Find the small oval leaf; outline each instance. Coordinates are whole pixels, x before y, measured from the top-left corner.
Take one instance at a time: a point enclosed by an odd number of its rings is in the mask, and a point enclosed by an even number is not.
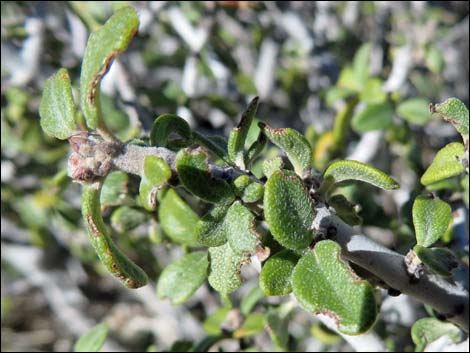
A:
[[[196,196],[208,202],[216,203],[234,199],[234,194],[232,188],[224,181],[213,178],[210,174],[207,160],[208,156],[201,148],[191,150],[189,149],[184,149],[179,151],[176,157],[176,167],[180,180],[187,189]]]
[[[425,99],[419,98],[413,98],[403,102],[398,105],[397,110],[397,114],[404,119],[413,124],[420,125],[425,125],[431,119],[431,115],[429,111],[429,103]]]
[[[256,227],[254,215],[244,206],[238,201],[237,201],[232,204],[227,213],[224,222],[225,230],[228,242],[230,246],[235,253],[249,254],[250,255],[256,253],[256,246],[259,242],[260,235],[256,231]]]
[[[354,180],[362,181],[383,189],[389,190],[398,188],[399,184],[389,176],[383,172],[367,164],[352,160],[341,160],[343,161],[338,161],[331,164],[324,173],[324,179],[329,180],[331,177],[333,182],[338,183],[343,181]]]
[[[143,212],[142,209],[137,209],[127,206],[122,206],[114,210],[111,216],[111,224],[114,229],[119,232],[125,232],[130,231],[134,229],[148,220],[148,214]]]
[[[168,265],[160,275],[157,285],[157,294],[160,299],[168,298],[173,305],[181,304],[187,301],[196,291],[202,284],[207,277],[209,262],[206,252],[195,252],[185,255],[181,258]]]
[[[260,313],[253,313],[248,315],[246,319],[243,323],[241,327],[234,331],[233,337],[238,339],[246,337],[252,336],[264,330],[264,328],[266,325],[266,314]]]
[[[74,352],[97,352],[101,349],[105,342],[108,335],[109,329],[107,323],[100,323],[93,328],[88,332],[81,336],[77,341],[74,346]]]
[[[82,65],[80,83],[81,105],[87,124],[90,129],[95,129],[102,123],[102,119],[99,104],[99,87],[101,79],[108,71],[114,59],[125,50],[136,33],[139,25],[139,20],[136,11],[131,7],[125,7],[117,10],[97,32],[91,34],[87,44]]]
[[[348,335],[357,335],[369,330],[374,323],[377,315],[377,304],[372,286],[367,282],[358,278],[346,264],[340,258],[341,247],[336,243],[328,240],[318,242],[313,250],[302,257],[297,264],[293,272],[292,285],[295,296],[305,310],[318,314],[325,314],[334,318],[338,326],[339,331]]]
[[[449,249],[436,247],[432,248],[428,248],[418,245],[417,244],[414,248],[415,253],[424,264],[433,271],[438,274],[444,276],[448,277],[452,276],[452,270],[458,267],[458,261],[454,254]]]
[[[290,249],[302,249],[310,245],[314,237],[311,227],[315,215],[312,202],[310,199],[301,179],[291,172],[283,170],[273,173],[265,185],[264,200],[264,209],[265,217],[271,232],[276,240],[282,245]]]
[[[158,213],[161,226],[165,233],[172,241],[190,246],[196,246],[198,243],[195,232],[196,225],[198,224],[199,218],[197,214],[185,203],[173,189],[168,189],[163,196],[161,200]]]
[[[240,277],[241,266],[249,261],[248,256],[234,252],[228,243],[221,246],[209,248],[210,262],[210,273],[208,279],[210,285],[217,291],[225,294],[229,294],[241,286],[242,282],[241,275]]]
[[[192,134],[191,129],[188,123],[182,118],[176,115],[172,114],[164,114],[157,117],[154,122],[150,134],[150,144],[153,146],[159,146],[166,147],[169,145],[169,141],[171,134],[175,133],[181,136],[185,141],[186,146],[190,144],[192,139]]]
[[[140,199],[145,209],[151,211],[156,209],[157,205],[157,192],[165,186],[172,175],[172,172],[169,166],[162,158],[155,156],[146,156],[144,160],[144,167],[139,188]]]
[[[292,273],[300,257],[295,252],[288,250],[284,250],[269,258],[264,264],[260,273],[259,282],[260,287],[266,296],[273,296],[288,295],[292,290]]]
[[[469,113],[467,108],[463,102],[456,98],[450,98],[442,103],[435,105],[431,107],[432,112],[438,113],[443,119],[452,123],[459,133],[468,137],[469,131]]]
[[[421,183],[426,186],[439,181],[461,174],[465,171],[465,166],[459,161],[464,157],[465,149],[463,144],[455,142],[447,145],[438,151],[433,161],[421,178]]]
[[[306,138],[296,130],[289,128],[284,128],[274,129],[260,122],[259,126],[269,139],[272,142],[286,153],[296,172],[300,177],[305,177],[310,171],[312,160],[312,149]]]
[[[461,340],[461,335],[460,330],[458,327],[451,323],[441,321],[434,318],[424,318],[419,320],[412,326],[411,333],[412,339],[416,346],[416,351],[419,352],[424,350],[427,345],[435,341],[442,336],[448,336],[452,342],[457,343]]]
[[[448,227],[452,219],[452,211],[450,205],[440,199],[424,196],[418,196],[414,201],[412,210],[413,222],[416,234],[417,244],[425,247],[429,247],[445,234]]]
[[[377,104],[371,104],[367,105],[364,109],[360,111],[353,116],[351,121],[351,125],[354,131],[358,133],[363,133],[368,131],[377,130],[383,130],[389,127],[393,122],[393,109],[392,105],[388,102]]]
[[[67,69],[60,69],[58,72],[47,80],[44,87],[39,110],[41,127],[47,134],[62,140],[66,139],[73,135],[77,130],[75,119],[75,108],[72,95],[71,81]]]

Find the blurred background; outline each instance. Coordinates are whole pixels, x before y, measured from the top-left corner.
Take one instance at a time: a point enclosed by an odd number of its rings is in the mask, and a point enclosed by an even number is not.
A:
[[[45,80],[62,66],[69,70],[76,94],[79,86],[80,67],[89,33],[99,28],[117,7],[129,4],[136,8],[140,19],[139,33],[127,50],[114,64],[102,83],[102,103],[108,125],[123,141],[147,134],[156,115],[173,112],[185,118],[195,130],[212,135],[228,136],[252,96],[261,96],[257,117],[275,127],[293,127],[304,133],[314,149],[315,167],[321,171],[335,158],[350,158],[365,161],[392,174],[403,187],[394,194],[382,195],[365,187],[344,188],[349,198],[361,205],[365,233],[397,251],[406,252],[413,242],[409,203],[420,190],[419,179],[439,148],[451,141],[460,141],[454,127],[432,118],[427,106],[453,96],[469,104],[469,3],[465,1],[395,1],[239,2],[235,1],[197,2],[103,2],[81,1],[59,2],[1,2],[1,351],[69,351],[78,337],[100,322],[106,322],[110,329],[104,351],[155,351],[183,349],[217,331],[222,302],[206,282],[187,303],[176,308],[156,297],[154,284],[135,291],[125,289],[106,272],[97,261],[80,219],[80,185],[70,183],[65,171],[69,145],[44,135],[39,125],[38,107]],[[133,179],[124,182],[121,195],[110,195],[105,214],[121,247],[147,271],[154,282],[163,268],[182,253],[181,247],[168,241],[152,215],[136,211],[132,224],[123,224],[115,214],[137,191]],[[244,286],[233,295],[233,303],[241,303],[247,295],[255,302],[250,310],[261,313],[281,308],[289,314],[284,349],[303,351],[349,351],[348,343],[322,326],[313,316],[296,307],[280,306],[288,298],[260,298],[256,271],[247,265]],[[418,318],[426,316],[424,307],[405,296],[384,298],[381,318],[374,329],[392,350],[413,349],[409,328]],[[447,242],[458,251],[468,253],[468,179],[454,182],[434,191],[452,200],[455,227]],[[211,350],[280,349],[270,331],[262,328],[240,338],[218,342]],[[343,128],[335,126],[348,106],[350,111]],[[277,149],[267,149],[268,156],[276,155]]]

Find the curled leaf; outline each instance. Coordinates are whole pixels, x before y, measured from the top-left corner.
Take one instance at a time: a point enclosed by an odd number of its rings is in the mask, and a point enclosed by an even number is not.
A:
[[[343,181],[354,180],[362,181],[383,189],[389,190],[398,188],[399,184],[388,175],[378,169],[364,163],[352,160],[341,160],[343,161],[338,161],[331,164],[324,173],[324,179],[328,179],[331,178],[334,183],[339,183]]]
[[[167,147],[170,141],[169,140],[172,134],[178,134],[186,141],[186,145],[191,142],[192,138],[192,134],[191,129],[188,123],[182,118],[176,115],[172,114],[164,114],[157,117],[154,122],[150,134],[150,142],[152,146],[160,146]]]
[[[84,113],[87,125],[91,129],[96,129],[99,125],[103,124],[99,104],[100,92],[99,87],[101,79],[108,71],[114,59],[125,50],[136,33],[138,28],[139,22],[136,11],[131,7],[123,7],[116,11],[98,31],[90,35],[87,45],[82,64],[82,68],[80,82],[81,106]]]
[[[90,240],[95,250],[101,261],[109,272],[123,283],[126,287],[133,288],[138,288],[146,284],[148,280],[147,276],[144,271],[122,253],[120,249],[115,245],[110,236],[103,221],[101,214],[99,199],[101,184],[86,184],[83,186],[82,201],[82,214]]]

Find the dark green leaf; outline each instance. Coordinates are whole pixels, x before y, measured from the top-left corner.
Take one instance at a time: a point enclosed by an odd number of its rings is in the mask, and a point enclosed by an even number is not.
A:
[[[114,229],[115,229],[119,232],[124,232],[132,230],[144,223],[148,220],[148,215],[140,210],[135,209],[127,206],[122,206],[113,211],[111,218],[111,223]]]
[[[315,236],[311,228],[315,214],[312,202],[300,178],[291,172],[287,171],[277,171],[271,175],[265,186],[264,201],[265,218],[274,237],[280,244],[290,249],[302,249],[309,246]]]
[[[190,144],[192,139],[192,134],[191,129],[188,123],[182,118],[176,115],[172,114],[164,114],[157,117],[154,122],[150,134],[150,142],[152,146],[157,146],[168,147],[172,134],[177,134],[185,140],[186,145]]]
[[[214,206],[210,211],[206,213],[196,225],[195,234],[197,240],[201,245],[213,247],[219,246],[225,244],[227,240],[226,230],[224,222],[225,216],[227,212],[229,206],[223,204]]]
[[[209,168],[207,160],[208,156],[201,148],[191,150],[187,149],[179,151],[176,158],[176,168],[180,179],[184,186],[192,193],[205,201],[214,203],[223,202],[227,203],[234,198],[234,194],[229,184],[224,181],[215,179],[209,174]]]
[[[452,275],[451,271],[457,267],[458,263],[457,259],[453,253],[449,250],[445,248],[440,248],[436,247],[432,248],[428,248],[418,245],[417,244],[414,248],[415,253],[424,264],[433,271],[443,276],[449,277]]]

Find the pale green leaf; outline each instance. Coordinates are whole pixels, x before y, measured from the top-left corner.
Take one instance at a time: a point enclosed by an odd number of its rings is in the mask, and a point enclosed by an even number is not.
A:
[[[209,248],[210,264],[210,273],[208,279],[210,284],[215,290],[224,294],[229,294],[241,286],[242,282],[240,274],[241,268],[243,264],[249,262],[249,256],[234,252],[228,243],[221,246]]]
[[[405,101],[399,104],[397,108],[397,115],[401,117],[411,123],[418,125],[424,125],[428,123],[431,118],[431,115],[429,111],[429,104],[427,100],[419,98],[413,98]]]
[[[188,300],[201,285],[207,277],[208,268],[209,264],[207,254],[206,252],[194,252],[185,255],[181,258],[168,265],[161,274],[158,280],[157,287],[157,294],[160,299],[168,298],[173,305],[181,304]]]
[[[351,160],[342,160],[333,163],[328,167],[324,173],[324,179],[333,181],[335,183],[339,183],[345,181],[355,180],[368,183],[380,188],[388,190],[399,188],[399,184],[389,176],[380,170],[362,162]]]
[[[358,133],[363,133],[368,131],[377,130],[383,130],[387,128],[392,125],[393,121],[393,110],[392,105],[388,102],[377,104],[370,104],[365,106],[362,110],[358,112],[353,116],[351,121],[351,125],[354,131]]]
[[[439,181],[461,174],[465,171],[465,168],[459,160],[463,158],[465,151],[463,144],[455,142],[447,145],[438,151],[433,161],[421,178],[421,183],[426,186]]]
[[[444,322],[438,320],[434,318],[425,318],[419,320],[412,326],[411,333],[412,339],[416,346],[416,351],[423,351],[426,346],[431,343],[435,341],[440,337],[445,336],[449,337],[452,342],[458,343],[461,339],[460,329],[452,323]]]
[[[427,248],[437,241],[440,237],[444,235],[452,218],[452,211],[450,205],[443,201],[436,198],[424,196],[418,196],[414,202],[412,211],[413,217],[413,222],[416,234],[417,244]]]
[[[80,337],[77,341],[74,346],[74,352],[97,352],[101,349],[105,342],[108,335],[109,329],[107,323],[100,323],[93,328],[88,332]]]
[[[329,240],[318,242],[313,250],[302,257],[297,264],[293,272],[292,283],[294,294],[303,308],[310,312],[317,314],[322,313],[334,317],[340,332],[349,335],[357,335],[365,332],[374,324],[378,311],[373,288],[369,283],[358,278],[340,257],[341,249],[337,243]]]
[[[296,172],[300,177],[305,177],[310,171],[312,160],[312,149],[306,138],[296,130],[289,128],[274,129],[260,122],[260,127],[269,139],[272,142],[286,153]]]
[[[262,167],[263,171],[263,174],[268,178],[275,172],[282,169],[285,166],[281,157],[276,157],[272,159],[267,159],[263,161]]]
[[[241,327],[236,330],[233,334],[233,338],[242,338],[252,336],[264,330],[264,328],[266,325],[266,315],[261,313],[253,313],[248,315]]]
[[[361,92],[359,97],[360,101],[369,104],[380,104],[384,103],[387,98],[387,93],[382,89],[383,81],[378,78],[375,77],[367,79],[367,80],[362,91]]]
[[[466,135],[468,140],[469,128],[469,113],[467,108],[463,102],[456,98],[450,98],[442,103],[436,104],[431,108],[432,112],[438,113],[443,119],[452,123],[459,133]]]
[[[263,265],[259,278],[259,285],[265,295],[271,296],[288,295],[292,290],[292,273],[300,257],[295,252],[288,250],[283,250],[269,258]]]
[[[196,246],[198,243],[195,232],[199,219],[198,215],[180,198],[174,189],[168,189],[161,199],[160,206],[158,211],[160,224],[165,233],[172,241],[190,246]]]
[[[41,127],[47,134],[63,140],[68,138],[78,130],[75,121],[75,108],[72,95],[71,82],[67,69],[60,69],[57,73],[48,79],[45,84],[39,108],[40,120]]]
[[[140,200],[145,208],[150,211],[155,210],[157,206],[157,192],[164,187],[172,176],[172,171],[166,162],[160,157],[150,155],[145,157],[144,162],[144,169],[139,188]]]

